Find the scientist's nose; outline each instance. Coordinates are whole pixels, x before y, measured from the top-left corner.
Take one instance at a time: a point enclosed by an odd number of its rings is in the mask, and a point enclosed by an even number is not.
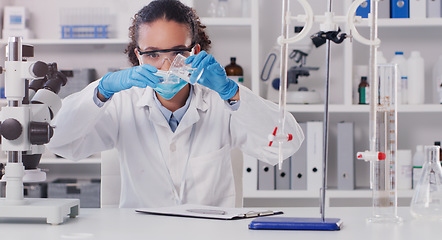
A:
[[[161,68],[160,66],[159,70],[168,71],[171,65],[172,61],[167,57],[163,59],[162,61]]]

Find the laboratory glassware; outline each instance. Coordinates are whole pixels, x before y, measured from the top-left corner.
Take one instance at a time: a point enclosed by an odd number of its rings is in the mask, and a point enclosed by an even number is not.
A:
[[[204,69],[200,69],[194,68],[191,67],[191,64],[187,64],[185,63],[186,57],[180,54],[178,54],[174,59],[169,69],[167,76],[163,79],[165,79],[165,81],[161,83],[178,83],[180,78],[193,85],[194,84],[200,79],[204,71]],[[194,74],[195,74],[197,78],[190,80],[190,76]]]
[[[410,209],[411,215],[417,218],[431,220],[442,220],[442,171],[439,159],[440,146],[425,146],[425,155],[426,161],[423,166],[423,172],[417,185],[412,199]]]
[[[232,57],[230,58],[231,62],[226,67],[225,65],[225,70],[228,77],[236,82],[236,83],[243,84],[244,79],[243,76],[243,69],[240,65],[236,64],[236,57]]]
[[[375,151],[381,154],[384,157],[375,157],[370,161],[371,171],[372,201],[373,210],[372,215],[368,220],[370,222],[401,222],[401,218],[397,216],[397,124],[397,84],[398,70],[396,64],[378,64],[378,77],[374,80],[378,81],[378,97],[376,102],[376,134]]]
[[[370,96],[370,94],[369,85],[367,81],[367,77],[366,76],[362,76],[361,79],[361,81],[358,87],[359,99],[359,104],[369,104]]]
[[[417,144],[415,153],[413,157],[413,169],[412,176],[413,180],[412,181],[413,185],[412,185],[414,190],[416,188],[422,174],[422,168],[424,161],[425,163],[425,158],[424,149],[422,145],[418,145]]]

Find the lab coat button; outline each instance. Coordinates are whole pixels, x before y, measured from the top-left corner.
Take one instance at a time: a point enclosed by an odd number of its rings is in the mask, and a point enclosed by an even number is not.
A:
[[[173,152],[176,150],[176,145],[175,144],[171,144],[170,147],[170,151]]]

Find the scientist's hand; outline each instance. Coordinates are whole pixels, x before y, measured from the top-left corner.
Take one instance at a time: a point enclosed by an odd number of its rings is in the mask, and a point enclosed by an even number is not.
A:
[[[98,86],[98,92],[103,95],[108,100],[113,94],[123,90],[129,89],[134,86],[137,87],[144,88],[148,86],[154,88],[155,88],[157,83],[159,83],[159,78],[152,73],[157,72],[157,68],[147,64],[142,65],[119,71],[107,73],[101,80]]]
[[[223,100],[227,100],[233,97],[237,93],[238,89],[237,83],[227,77],[224,67],[218,63],[212,55],[208,54],[204,51],[201,51],[199,54],[188,57],[185,62],[187,64],[191,64],[192,68],[197,68],[197,72],[200,72],[203,68],[203,72],[200,79],[199,78],[198,83],[211,89],[217,92]],[[190,78],[191,82],[195,82],[196,76],[191,75]]]

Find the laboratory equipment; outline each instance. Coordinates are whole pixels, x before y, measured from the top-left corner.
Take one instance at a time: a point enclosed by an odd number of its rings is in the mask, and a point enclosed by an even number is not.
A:
[[[366,219],[370,222],[401,222],[401,218],[397,216],[397,98],[396,94],[397,90],[397,64],[379,64],[378,69],[377,88],[376,92],[379,94],[374,104],[376,107],[376,123],[374,123],[376,127],[375,151],[370,152],[371,155],[362,155],[362,153],[358,153],[358,159],[362,159],[370,162],[370,171],[372,194],[372,203],[373,209],[371,218]]]
[[[307,14],[296,17],[291,17],[288,5],[288,0],[283,0],[282,17],[282,36],[278,37],[278,41],[281,45],[281,66],[280,71],[281,79],[280,83],[279,122],[272,135],[278,140],[279,146],[279,165],[280,169],[283,158],[281,146],[289,139],[284,127],[286,102],[287,82],[288,44],[298,41],[307,35],[311,29],[314,20],[322,23],[320,26],[321,31],[315,34],[311,37],[317,46],[327,42],[326,57],[325,103],[324,120],[323,157],[322,180],[322,186],[320,200],[320,206],[321,218],[314,222],[313,227],[302,227],[307,223],[312,223],[312,218],[296,218],[291,220],[293,230],[309,229],[312,230],[331,230],[328,226],[331,222],[337,226],[334,230],[339,230],[343,222],[338,219],[325,219],[325,196],[327,183],[326,180],[328,148],[328,133],[329,117],[328,106],[330,74],[330,40],[336,43],[340,43],[348,36],[344,33],[340,33],[340,30],[336,23],[346,21],[352,33],[352,37],[362,43],[370,46],[370,67],[371,76],[377,76],[376,62],[376,52],[380,41],[377,37],[377,0],[371,0],[371,12],[373,15],[370,20],[370,27],[371,29],[370,40],[363,37],[359,34],[355,26],[355,22],[362,19],[354,16],[357,8],[364,0],[356,0],[350,6],[347,12],[347,16],[334,16],[332,9],[332,0],[327,1],[327,12],[322,16],[314,16],[311,8],[306,0],[298,0]],[[288,21],[292,18],[306,23],[303,29],[299,34],[292,38],[288,39]],[[372,98],[378,95],[371,93]]]
[[[412,158],[412,154],[410,149],[402,149],[404,150],[399,150],[397,151],[398,167],[397,166],[398,172],[398,181],[397,186],[398,190],[411,190],[412,188],[412,171],[413,167]]]
[[[207,12],[209,17],[216,17],[217,15],[217,4],[218,0],[211,0],[209,4],[209,6]]]
[[[30,15],[25,7],[15,6],[7,6],[4,8],[4,12],[3,31],[2,29],[3,34],[3,38],[10,36],[20,36],[27,39],[33,37],[33,33],[30,31],[29,26],[30,21],[29,20]]]
[[[370,96],[369,84],[368,84],[366,76],[362,76],[361,79],[361,81],[358,86],[359,100],[359,104],[369,104]]]
[[[408,104],[424,104],[425,96],[425,77],[424,60],[421,56],[419,51],[412,51],[407,61],[408,79]]]
[[[217,9],[217,17],[228,17],[230,16],[230,12],[228,0],[218,0]]]
[[[240,65],[236,64],[236,57],[232,57],[230,58],[231,62],[226,67],[225,65],[225,70],[228,77],[236,82],[236,83],[243,84],[244,80],[243,71],[242,67]]]
[[[171,64],[167,73],[167,75],[162,83],[178,83],[180,78],[193,85],[194,84],[200,79],[204,71],[204,68],[200,69],[194,68],[191,67],[191,64],[187,64],[185,63],[186,57],[180,54],[178,54],[174,59]],[[192,75],[194,74],[197,76],[191,82],[190,77]]]
[[[103,8],[98,7],[96,8],[64,8],[60,9],[60,14],[61,36],[62,39],[94,39],[109,38],[109,31],[111,19],[111,16],[108,8]]]
[[[390,63],[399,65],[398,66],[398,85],[397,94],[398,104],[408,104],[408,77],[407,60],[404,55],[405,54],[401,51],[396,51],[395,54]]]
[[[287,95],[286,103],[308,104],[321,103],[321,98],[318,92],[309,89],[303,86],[293,90],[294,84],[298,84],[299,77],[306,77],[310,76],[310,71],[315,71],[319,70],[319,67],[314,67],[306,66],[306,61],[313,44],[307,45],[297,45],[289,50],[290,52],[289,57],[295,65],[289,68],[287,74]],[[267,83],[267,99],[276,102],[279,100],[280,76],[278,72],[273,71],[273,68],[280,68],[280,55],[278,46],[274,46],[268,55],[260,76],[261,80]],[[296,29],[295,32],[299,32]],[[292,89],[290,89],[291,85]]]
[[[230,10],[228,0],[211,0],[208,7],[207,12],[209,17],[226,17],[230,16]]]
[[[436,62],[433,67],[432,72],[432,88],[433,94],[432,92],[433,98],[433,103],[442,104],[442,55],[441,55]]]
[[[5,94],[9,105],[2,108],[0,114],[0,131],[2,138],[1,150],[7,152],[7,163],[2,181],[6,181],[6,197],[0,200],[0,217],[9,218],[45,218],[48,223],[55,224],[62,223],[65,216],[75,217],[79,211],[79,199],[50,199],[24,198],[23,184],[29,172],[34,176],[34,180],[41,180],[45,178],[45,174],[40,171],[36,167],[45,148],[44,144],[48,143],[53,133],[53,129],[49,123],[61,107],[61,100],[57,95],[61,86],[66,83],[66,79],[57,69],[56,64],[46,64],[42,62],[27,61],[27,57],[33,57],[33,47],[22,44],[22,37],[9,37],[6,49],[6,60],[4,69],[5,77]]]
[[[425,159],[424,150],[422,145],[417,145],[416,148],[415,154],[413,156],[413,162],[412,185],[413,189],[417,187],[417,183],[419,182],[420,178],[422,175],[422,167],[425,161]]]
[[[411,202],[410,211],[413,217],[428,220],[442,220],[442,171],[439,156],[440,146],[425,146],[425,155],[426,161],[423,166],[423,172],[416,188],[415,188],[413,197]]]

